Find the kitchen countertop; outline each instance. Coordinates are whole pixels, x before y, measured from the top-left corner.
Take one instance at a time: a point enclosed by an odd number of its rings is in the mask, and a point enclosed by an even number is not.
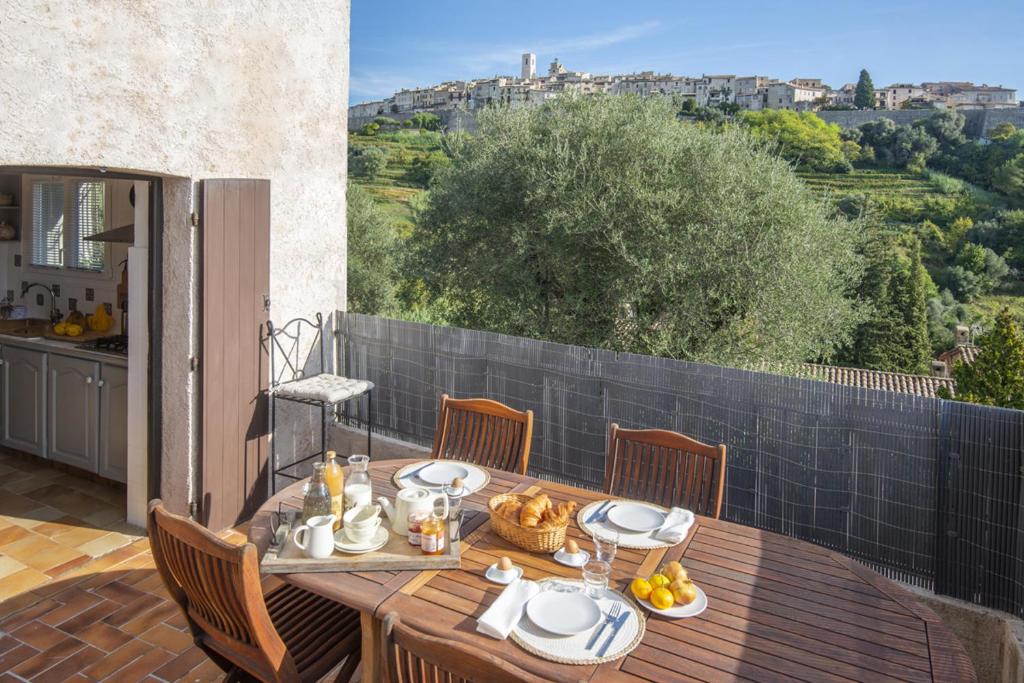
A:
[[[76,348],[80,341],[71,342],[57,341],[41,337],[35,338],[27,338],[0,333],[0,345],[18,347],[96,361],[127,368],[128,364],[128,356],[106,352]]]

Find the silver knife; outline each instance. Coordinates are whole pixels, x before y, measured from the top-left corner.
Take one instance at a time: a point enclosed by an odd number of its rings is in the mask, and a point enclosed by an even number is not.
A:
[[[615,622],[617,617],[609,613],[603,621],[597,631],[595,632],[587,643],[585,647],[588,650],[593,647],[603,632],[606,626]]]
[[[591,523],[596,521],[601,515],[602,510],[612,502],[609,500],[605,500],[601,505],[590,514],[586,520],[587,523]]]
[[[601,513],[600,518],[596,521],[608,521],[608,515],[612,509],[614,509],[617,505],[613,504],[606,509]]]
[[[430,466],[433,462],[429,462],[424,465],[414,470],[401,475],[400,479],[404,479],[416,476],[423,470]]]
[[[631,610],[627,609],[616,621],[609,636],[600,649],[597,654],[598,657],[603,657],[614,640],[620,630],[628,620],[631,615]]]

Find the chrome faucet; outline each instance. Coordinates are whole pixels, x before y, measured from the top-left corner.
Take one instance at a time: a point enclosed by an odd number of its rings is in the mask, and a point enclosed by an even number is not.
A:
[[[21,298],[24,299],[29,289],[36,287],[40,287],[46,290],[50,295],[50,310],[49,315],[51,323],[55,324],[61,321],[63,317],[62,313],[57,307],[55,303],[55,297],[52,288],[42,283],[27,283],[22,289]]]

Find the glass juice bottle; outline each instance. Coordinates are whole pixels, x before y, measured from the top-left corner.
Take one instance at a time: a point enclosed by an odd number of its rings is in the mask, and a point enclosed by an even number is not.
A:
[[[304,524],[312,517],[331,514],[331,496],[324,477],[325,465],[321,461],[313,464],[313,473],[304,497],[302,519]]]
[[[344,511],[360,506],[372,504],[372,485],[368,471],[369,457],[365,455],[353,455],[348,458],[349,470],[345,478],[344,487]]]
[[[342,517],[344,510],[344,497],[343,493],[344,477],[344,471],[341,465],[336,460],[337,453],[333,451],[328,451],[326,455],[326,460],[324,474],[325,480],[332,500],[331,509],[331,513],[335,515],[334,529],[336,530],[340,528],[342,521]]]

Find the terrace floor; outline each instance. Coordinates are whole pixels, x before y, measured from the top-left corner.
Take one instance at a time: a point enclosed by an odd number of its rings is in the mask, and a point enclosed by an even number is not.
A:
[[[125,524],[123,490],[87,477],[60,471],[35,459],[0,450],[0,683],[19,681],[209,681],[223,679],[223,673],[193,644],[180,611],[169,599],[157,574],[142,530]],[[244,531],[234,530],[224,535],[228,540],[244,542]]]

